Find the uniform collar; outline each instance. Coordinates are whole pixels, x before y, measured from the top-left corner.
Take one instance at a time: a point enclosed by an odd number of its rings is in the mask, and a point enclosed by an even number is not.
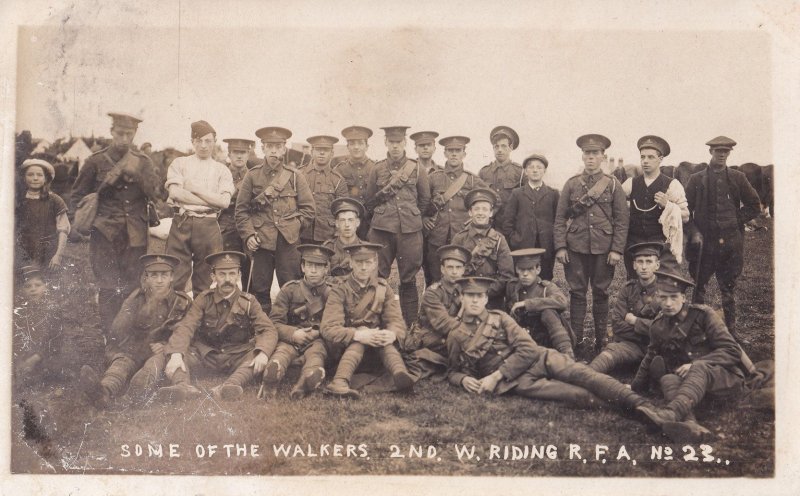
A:
[[[400,167],[406,162],[407,158],[406,154],[404,153],[401,158],[396,160],[390,157],[387,152],[387,161],[390,167]]]
[[[273,171],[277,171],[284,167],[282,158],[275,167],[272,167],[269,163],[269,161],[265,159],[264,161],[264,165],[263,166],[265,170]]]
[[[484,309],[484,310],[481,314],[477,316],[473,316],[465,315],[463,316],[462,321],[466,323],[472,323],[479,324],[486,321],[488,317],[488,310]]]
[[[442,170],[447,173],[458,173],[463,172],[464,168],[463,165],[463,161],[462,163],[456,166],[450,166],[449,164],[445,164],[445,165]]]
[[[491,229],[491,224],[484,226],[479,226],[474,224],[470,224],[470,229],[474,235],[474,233],[477,233],[481,234],[486,237]]]
[[[376,276],[371,276],[367,283],[363,285],[358,281],[356,280],[355,276],[351,273],[350,277],[348,280],[352,288],[357,291],[362,291],[369,287],[374,286],[376,282]]]
[[[238,285],[231,294],[227,297],[224,296],[218,288],[215,288],[213,295],[214,303],[217,304],[224,300],[233,301],[237,297],[240,292]]]
[[[531,289],[540,284],[542,280],[541,277],[537,277],[535,281],[529,285],[528,286],[524,286],[521,282],[520,280],[519,284],[519,289],[527,289],[525,290]]]

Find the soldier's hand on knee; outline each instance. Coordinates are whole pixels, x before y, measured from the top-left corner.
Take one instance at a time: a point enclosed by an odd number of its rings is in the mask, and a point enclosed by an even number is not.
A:
[[[625,322],[631,325],[635,325],[637,320],[637,317],[633,314],[629,312],[625,315],[624,320]]]
[[[262,374],[266,367],[269,361],[269,358],[267,354],[260,351],[257,351],[255,356],[248,365],[254,367],[254,374],[258,375]]]
[[[364,329],[355,331],[353,339],[355,341],[371,347],[381,347],[383,339],[382,339],[377,331],[370,329]]]
[[[396,341],[397,337],[396,333],[394,331],[386,330],[382,330],[378,332],[381,340],[381,346],[386,346],[391,344]]]
[[[610,265],[615,265],[621,260],[622,256],[621,254],[614,251],[610,251],[608,254],[607,259],[607,264]]]
[[[470,377],[465,377],[462,381],[462,387],[469,392],[474,394],[478,394],[481,384],[477,379]]]
[[[685,378],[692,365],[691,363],[687,363],[682,365],[676,369],[675,373],[682,378]]]
[[[302,328],[295,331],[292,336],[292,341],[299,346],[303,346],[308,343],[311,339],[310,334],[307,332],[308,328]]]
[[[179,368],[185,372],[186,372],[185,364],[182,358],[182,354],[178,353],[173,353],[170,358],[166,365],[165,369],[165,373],[167,377],[171,377]]]
[[[567,249],[563,248],[560,248],[556,253],[556,258],[559,263],[564,264],[568,264],[569,262],[569,257]]]

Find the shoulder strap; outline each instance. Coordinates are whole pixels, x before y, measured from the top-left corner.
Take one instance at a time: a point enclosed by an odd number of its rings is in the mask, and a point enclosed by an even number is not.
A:
[[[469,176],[468,172],[462,172],[460,176],[447,188],[443,194],[443,203],[447,203],[459,192],[466,182]]]
[[[377,313],[381,310],[386,297],[387,285],[379,283],[376,287],[375,297],[374,298],[370,310],[371,313]]]
[[[400,170],[398,177],[403,183],[407,182],[417,165],[417,163],[409,159],[407,159],[403,166]]]
[[[587,194],[593,201],[597,200],[605,189],[606,189],[613,179],[612,177],[605,175],[591,188],[590,188]]]

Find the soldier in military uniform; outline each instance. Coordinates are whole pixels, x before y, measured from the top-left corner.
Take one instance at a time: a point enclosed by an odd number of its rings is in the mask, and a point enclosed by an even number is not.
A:
[[[676,442],[695,442],[708,438],[711,433],[696,422],[693,413],[696,406],[707,396],[723,400],[731,400],[743,391],[746,368],[743,362],[743,352],[715,312],[708,306],[688,303],[685,294],[687,288],[694,285],[675,273],[658,271],[657,276],[657,292],[662,312],[653,320],[650,330],[650,344],[631,385],[634,391],[643,391],[651,381],[659,383],[667,404],[664,408],[656,408],[651,405],[639,409],[668,436]]]
[[[198,367],[206,368],[229,375],[222,384],[213,388],[211,392],[214,397],[226,401],[236,400],[242,396],[244,386],[261,375],[277,345],[278,333],[273,324],[253,296],[239,289],[236,282],[241,278],[240,267],[246,257],[243,253],[225,251],[209,255],[207,262],[212,268],[212,276],[217,288],[206,290],[196,297],[186,315],[176,326],[163,352],[170,357],[165,369],[166,375],[174,385],[158,390],[159,398],[172,401],[192,398],[201,395],[200,390],[190,384],[190,371]]]
[[[360,225],[365,213],[363,205],[356,199],[344,197],[333,201],[330,206],[331,212],[335,219],[336,231],[333,237],[325,242],[323,246],[330,249],[333,253],[330,260],[330,275],[336,278],[341,278],[351,273],[350,259],[344,248],[350,245],[362,244],[363,242],[357,235]]]
[[[555,257],[553,229],[557,207],[560,196],[560,192],[544,183],[543,178],[548,166],[548,159],[542,155],[532,154],[523,161],[523,184],[514,190],[504,208],[500,231],[506,234],[509,245],[512,250],[527,248],[542,248],[546,250],[541,259],[541,277],[546,281],[552,280]]]
[[[199,294],[211,285],[210,267],[205,263],[206,256],[223,248],[221,229],[217,217],[222,209],[229,207],[235,188],[231,172],[213,157],[216,146],[216,132],[210,124],[202,120],[191,123],[191,141],[195,154],[175,158],[169,166],[165,186],[169,193],[169,202],[178,210],[172,221],[166,244],[166,253],[178,258],[182,262],[176,269],[174,284],[177,290],[184,290],[190,275],[193,294]]]
[[[343,350],[334,377],[326,389],[329,393],[346,397],[357,398],[361,395],[349,386],[351,379],[366,353],[370,351],[379,357],[384,369],[391,375],[395,390],[401,391],[410,389],[415,381],[408,371],[398,348],[405,340],[406,328],[399,306],[392,290],[385,279],[375,276],[378,265],[378,252],[383,248],[378,244],[367,243],[345,247],[350,256],[353,270],[350,276],[340,284],[333,287],[328,297],[321,323],[321,334],[330,350]]]
[[[498,196],[495,217],[498,229],[503,226],[498,225],[504,217],[504,208],[514,189],[521,185],[523,173],[521,165],[511,160],[511,152],[519,146],[519,136],[513,129],[507,126],[496,126],[490,133],[490,140],[493,146],[495,161],[483,167],[479,172],[479,176]],[[512,233],[500,231],[507,238]]]
[[[350,126],[341,131],[342,136],[347,140],[347,147],[349,155],[344,161],[338,163],[334,168],[346,181],[348,189],[348,196],[357,200],[363,205],[366,201],[367,180],[370,173],[375,166],[375,162],[365,155],[368,149],[368,140],[374,133],[368,128],[360,126]],[[360,239],[366,239],[369,230],[370,218],[362,215],[360,225],[357,234]]]
[[[301,266],[304,276],[302,280],[291,281],[282,287],[274,303],[270,317],[278,330],[280,341],[266,368],[263,379],[266,390],[264,396],[268,398],[275,395],[278,385],[292,361],[302,355],[304,362],[299,380],[292,389],[290,395],[291,399],[301,399],[319,387],[325,376],[325,361],[327,357],[327,350],[320,336],[320,324],[330,288],[327,278],[333,251],[323,246],[311,245],[298,245],[301,256]]]
[[[649,343],[650,327],[660,308],[656,292],[656,272],[660,267],[659,259],[664,246],[661,241],[634,244],[628,248],[638,278],[626,282],[617,295],[615,304],[611,311],[612,329],[613,334],[611,341],[589,365],[593,369],[599,372],[606,373],[624,365],[639,364],[644,356]]]
[[[387,158],[377,163],[368,178],[366,207],[373,212],[368,241],[384,246],[379,255],[379,273],[381,278],[389,278],[392,264],[396,258],[400,280],[399,294],[403,317],[407,325],[411,325],[416,318],[419,310],[416,276],[421,266],[424,240],[422,230],[422,214],[427,211],[430,203],[430,187],[426,171],[413,160],[407,158],[405,152],[407,127],[403,126],[383,127],[386,134]]]
[[[315,212],[314,199],[304,175],[284,164],[286,152],[286,141],[291,135],[291,131],[277,127],[264,127],[255,132],[261,140],[266,159],[265,164],[254,166],[247,174],[242,182],[236,203],[235,216],[238,231],[253,259],[253,268],[250,291],[258,300],[267,313],[271,308],[270,291],[275,273],[281,286],[287,282],[301,277],[299,255],[296,249],[300,236],[301,224],[314,218]]]
[[[632,253],[627,247],[648,241],[659,241],[666,245],[662,253],[661,267],[677,270],[679,264],[673,249],[682,256],[683,242],[683,224],[690,218],[684,188],[679,180],[668,177],[659,171],[663,157],[670,155],[670,147],[666,140],[657,136],[648,135],[639,139],[637,145],[639,149],[643,175],[628,179],[621,185],[630,202],[630,221],[624,261],[628,279],[637,279]],[[660,220],[666,208],[678,209],[680,216],[675,216],[672,225],[663,226]],[[665,227],[675,233],[670,241],[664,234]]]
[[[448,379],[451,384],[474,394],[504,394],[512,391],[518,395],[539,400],[561,401],[576,407],[594,408],[609,404],[631,410],[642,405],[649,405],[648,401],[632,391],[625,385],[606,375],[599,373],[555,350],[541,347],[507,314],[500,310],[487,310],[488,292],[493,279],[481,277],[459,278],[462,297],[462,324],[450,332],[447,339],[448,357]]]
[[[333,145],[338,142],[337,138],[329,136],[314,136],[306,139],[312,146],[312,164],[301,169],[313,195],[315,206],[315,216],[304,221],[301,233],[301,241],[305,244],[321,244],[331,238],[335,231],[335,224],[333,216],[330,211],[330,205],[336,198],[348,196],[348,186],[343,177],[337,171],[331,170],[330,162],[333,157]]]
[[[125,114],[109,113],[113,121],[111,129],[112,141],[109,147],[99,150],[87,158],[74,183],[71,198],[71,212],[75,211],[81,200],[90,193],[98,193],[97,212],[90,237],[90,260],[97,288],[101,330],[108,331],[124,300],[139,284],[138,258],[145,253],[148,236],[148,221],[147,200],[164,199],[159,177],[150,159],[133,148],[132,142],[141,120]]]
[[[514,278],[514,269],[513,262],[507,242],[504,236],[491,227],[492,213],[497,201],[497,196],[492,190],[478,188],[470,191],[464,198],[464,202],[469,214],[470,220],[469,226],[455,235],[451,243],[462,246],[471,251],[471,258],[466,267],[465,275],[491,277],[494,281],[489,290],[489,307],[497,309],[504,308],[505,287],[507,282]]]
[[[409,354],[408,367],[412,374],[422,379],[438,372],[443,372],[447,365],[446,339],[449,332],[460,325],[460,291],[456,281],[461,278],[471,257],[470,251],[458,245],[446,245],[438,248],[437,257],[440,261],[440,279],[427,287],[422,296],[421,311],[417,321],[410,331],[404,347]]]
[[[629,212],[624,192],[617,179],[602,172],[602,165],[607,159],[605,152],[612,142],[604,136],[595,134],[580,136],[576,142],[582,153],[584,168],[583,172],[567,180],[562,190],[556,213],[554,228],[554,242],[557,260],[564,265],[565,275],[570,288],[570,314],[571,326],[578,342],[582,340],[587,301],[587,289],[591,284],[592,292],[595,339],[595,352],[599,353],[603,346],[603,340],[607,333],[608,299],[608,289],[613,279],[615,267],[621,258],[625,246],[629,222]]]
[[[434,131],[421,131],[413,133],[409,136],[412,141],[414,141],[418,164],[425,169],[430,179],[432,173],[443,168],[441,165],[435,163],[432,157],[436,148],[436,144],[435,140],[440,134]],[[430,253],[429,244],[426,242],[423,243],[423,261],[422,265],[426,287],[439,278],[431,274],[429,262]],[[423,223],[423,235],[427,236],[430,230],[425,228]]]
[[[101,378],[92,367],[85,365],[80,369],[80,385],[95,405],[104,407],[123,394],[138,404],[145,402],[153,392],[163,372],[167,360],[163,350],[176,324],[183,318],[191,304],[191,300],[187,294],[172,288],[174,270],[180,262],[176,257],[159,254],[148,254],[140,257],[140,264],[143,269],[142,287],[134,291],[124,302],[112,325],[105,353],[108,366]],[[130,379],[130,388],[126,387]]]
[[[705,303],[705,288],[713,274],[717,277],[727,329],[735,336],[736,318],[735,293],[736,281],[743,269],[744,225],[760,213],[760,201],[757,193],[747,180],[743,173],[726,166],[728,157],[736,142],[722,135],[707,142],[711,155],[709,168],[692,175],[686,188],[690,220],[687,227],[689,242],[687,249],[687,258],[690,262],[689,269],[697,284],[692,300],[697,303]]]
[[[471,140],[460,135],[440,139],[439,144],[445,148],[446,163],[444,167],[435,171],[429,175],[431,203],[427,212],[423,212],[423,228],[427,235],[426,284],[429,285],[441,277],[440,264],[437,254],[439,247],[450,243],[455,235],[463,230],[469,215],[463,198],[473,189],[489,187],[481,179],[464,169],[465,146]]]
[[[568,323],[561,313],[567,309],[568,299],[555,284],[539,277],[541,270],[541,257],[546,251],[537,247],[511,251],[517,277],[508,282],[506,289],[506,306],[517,323],[528,331],[537,344],[549,348],[553,348],[574,360],[574,337]]]
[[[223,250],[245,252],[245,247],[236,227],[235,216],[235,207],[239,189],[244,178],[249,169],[248,163],[255,144],[253,140],[234,138],[222,139],[228,146],[228,154],[230,162],[228,166],[231,173],[235,189],[228,207],[222,210],[218,218],[223,242]],[[246,288],[249,277],[249,264],[245,264],[242,268],[242,288]]]

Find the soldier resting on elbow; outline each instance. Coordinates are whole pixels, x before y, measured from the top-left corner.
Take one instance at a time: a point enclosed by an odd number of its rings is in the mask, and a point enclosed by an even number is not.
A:
[[[318,388],[325,377],[325,361],[327,357],[327,350],[319,331],[322,316],[330,289],[330,282],[327,281],[331,256],[335,253],[330,248],[314,245],[298,245],[301,256],[301,268],[304,275],[303,279],[288,282],[280,290],[273,305],[270,317],[278,330],[280,341],[265,370],[264,377],[265,398],[275,397],[277,391],[277,387],[293,360],[303,355],[304,361],[300,378],[291,391],[290,399],[301,399]]]

